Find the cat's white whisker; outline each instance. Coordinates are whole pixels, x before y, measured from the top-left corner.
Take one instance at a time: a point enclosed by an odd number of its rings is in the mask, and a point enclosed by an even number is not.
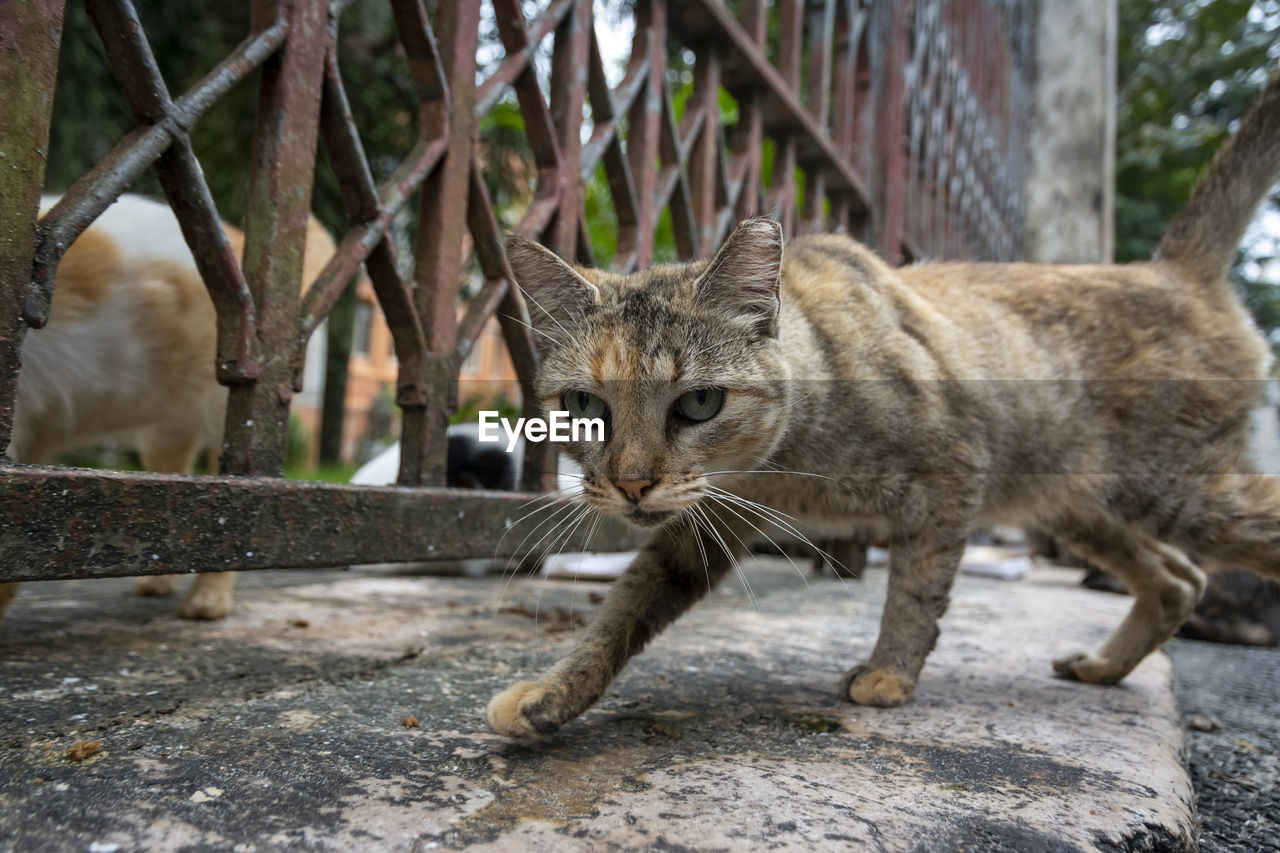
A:
[[[497,559],[497,553],[510,530],[514,528],[517,524],[524,523],[546,510],[558,508],[562,509],[573,504],[558,504],[554,499],[549,499],[546,503],[529,511],[518,519],[516,523],[503,532],[495,546],[493,558]],[[529,532],[513,550],[513,554],[518,553],[520,548],[531,534],[539,528],[547,519],[544,518],[534,530]],[[550,496],[541,496],[531,501],[521,505],[521,507],[545,498],[550,498]],[[552,516],[556,515],[553,511]]]
[[[813,396],[817,392],[809,392],[809,393],[793,401],[785,406],[780,407],[786,409],[791,408],[808,399]]]
[[[814,473],[780,469],[757,469],[753,470],[730,470],[707,472],[702,472],[703,476],[754,474],[773,474],[811,477],[832,482],[843,487],[848,488],[847,484],[840,480],[824,475]]]
[[[574,511],[581,509],[585,510],[582,504],[569,503],[564,505],[538,523],[516,546],[503,572],[505,580],[499,599],[500,602],[505,596],[513,579],[527,556],[535,551],[548,535],[557,530],[566,519],[574,518]],[[550,522],[551,528],[539,538],[532,547],[522,553],[523,544],[533,535]],[[514,561],[515,567],[511,568]]]
[[[713,585],[709,573],[709,562],[702,539],[701,531],[699,530],[695,516],[691,513],[685,513],[681,517],[688,525],[692,536],[697,547],[701,558],[707,582],[709,592]]]
[[[509,314],[501,314],[501,316],[511,320],[527,328],[535,333],[543,336],[554,343],[560,344],[560,340],[554,336],[523,321]]]
[[[704,570],[704,575],[707,582],[707,591],[710,592],[714,586],[709,573],[710,566],[708,556],[702,538],[702,526],[698,517],[693,512],[689,512],[680,516],[687,524],[699,552]]]
[[[711,540],[719,544],[732,564],[733,560],[732,555],[718,535],[701,507],[696,506],[691,509],[690,514],[698,528],[706,533]],[[709,561],[705,561],[705,566],[709,592],[713,586],[709,573]],[[705,547],[703,548],[704,561],[706,557]]]
[[[561,553],[565,544],[570,540],[574,533],[585,519],[590,516],[595,515],[595,521],[598,521],[599,516],[591,505],[583,504],[584,512],[579,513],[570,525],[566,525],[565,533],[549,544],[540,557],[538,562],[543,564],[551,553]],[[569,611],[571,624],[576,610],[571,600]],[[575,567],[574,584],[578,580]],[[589,533],[587,539],[589,541],[591,533]]]
[[[592,508],[592,522],[583,540],[582,546],[579,550],[585,553],[590,551],[591,543],[604,515]],[[575,589],[579,581],[579,574],[580,562],[574,566],[573,582]],[[577,612],[576,605],[571,598],[569,610],[572,624]]]
[[[707,487],[715,497],[731,500],[746,509],[751,511],[763,519],[780,527],[816,552],[822,558],[836,567],[849,571],[847,567],[833,556],[813,542],[811,538],[791,522],[800,523],[797,519],[777,509],[715,487],[708,484]],[[843,583],[844,577],[837,571],[836,576]],[[757,528],[761,535],[765,534]]]
[[[730,501],[719,495],[708,495],[712,500],[717,502],[744,522],[754,528],[757,534],[761,536],[775,548],[782,553],[784,557],[801,578],[811,598],[813,597],[807,578],[804,573],[785,550],[756,523],[744,516],[735,509]],[[751,509],[744,505],[743,509]],[[745,542],[742,547],[746,547]]]
[[[553,313],[549,311],[540,303],[526,290],[521,288],[522,295],[547,315],[555,324],[558,327],[568,336],[572,338],[571,334]]]
[[[708,520],[708,530],[719,543],[730,562],[735,572],[742,582],[754,609],[759,613],[759,602],[739,561],[734,554],[715,524]],[[695,508],[699,511],[704,512],[714,518],[718,525],[732,530],[713,508],[710,504],[703,504]],[[742,547],[746,548],[739,537],[734,533]]]

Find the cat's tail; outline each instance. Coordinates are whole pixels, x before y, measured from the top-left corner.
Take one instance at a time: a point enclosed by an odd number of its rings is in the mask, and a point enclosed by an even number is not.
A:
[[[1246,228],[1259,204],[1280,175],[1280,74],[1276,74],[1270,81],[1260,97],[1243,119],[1236,133],[1224,144],[1195,188],[1188,203],[1167,230],[1156,252],[1156,259],[1176,265],[1199,281],[1215,282],[1224,278]]]

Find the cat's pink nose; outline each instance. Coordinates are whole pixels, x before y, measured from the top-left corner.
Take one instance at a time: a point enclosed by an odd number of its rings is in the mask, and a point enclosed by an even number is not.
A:
[[[615,481],[615,485],[620,489],[631,502],[637,503],[644,493],[646,489],[652,485],[654,481],[647,480],[621,480]]]

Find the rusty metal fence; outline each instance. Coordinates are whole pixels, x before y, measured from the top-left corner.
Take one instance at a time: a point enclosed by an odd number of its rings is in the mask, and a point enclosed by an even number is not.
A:
[[[29,580],[506,555],[520,538],[522,495],[445,490],[445,435],[459,364],[495,314],[523,386],[538,362],[522,299],[510,284],[498,222],[484,183],[477,146],[478,120],[514,92],[537,173],[534,196],[518,226],[569,259],[594,263],[584,210],[584,184],[602,169],[617,223],[614,267],[627,271],[652,263],[660,218],[666,210],[680,258],[708,255],[741,217],[771,212],[790,234],[829,230],[852,232],[895,263],[930,257],[1016,258],[1022,225],[1023,104],[1031,13],[1019,0],[689,0],[635,0],[633,40],[619,83],[611,87],[590,1],[389,0],[419,102],[418,141],[386,182],[375,184],[351,115],[336,54],[345,0],[252,0],[251,33],[193,89],[176,97],[166,89],[132,0],[84,0],[137,125],[37,223],[63,10],[63,0],[31,0],[0,5],[0,418],[0,449],[11,439],[22,340],[47,321],[60,255],[146,168],[155,167],[217,310],[217,378],[230,388],[225,442],[218,476],[176,476],[25,466],[0,457],[0,580]],[[374,488],[294,482],[281,479],[290,404],[308,339],[363,263],[395,339],[403,451],[398,487]],[[187,133],[205,110],[257,67],[262,69],[242,265],[230,249]],[[299,301],[302,250],[318,147],[339,177],[350,227],[316,285]],[[402,276],[389,223],[416,198],[412,281]],[[527,492],[552,487],[555,467],[545,445],[531,444],[524,469]],[[503,57],[478,81],[476,55],[483,16],[495,22]],[[471,250],[486,280],[458,320],[460,281]],[[538,56],[550,43],[549,87],[539,83]]]

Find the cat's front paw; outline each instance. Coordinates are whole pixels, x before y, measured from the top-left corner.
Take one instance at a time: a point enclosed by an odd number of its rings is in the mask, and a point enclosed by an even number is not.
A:
[[[1109,685],[1118,683],[1127,673],[1104,658],[1085,652],[1078,652],[1053,660],[1053,668],[1059,676],[1087,683]]]
[[[844,690],[854,703],[882,707],[895,707],[903,704],[910,699],[915,687],[915,681],[902,675],[879,669],[872,669],[864,665],[856,667],[847,674],[844,683]]]
[[[550,734],[560,728],[555,699],[543,686],[533,682],[520,682],[500,693],[492,699],[487,708],[487,720],[490,727],[495,733],[520,740],[529,740],[543,734]]]

